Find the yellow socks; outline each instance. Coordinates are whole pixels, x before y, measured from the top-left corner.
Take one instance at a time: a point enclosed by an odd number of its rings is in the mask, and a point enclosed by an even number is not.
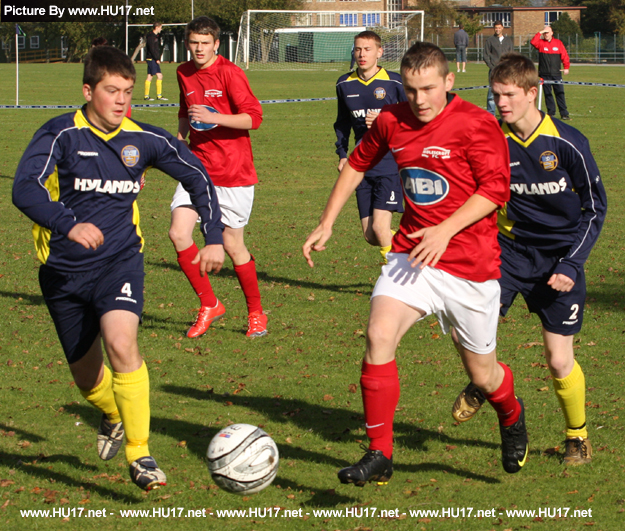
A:
[[[392,246],[393,245],[387,245],[389,246],[380,247],[379,249],[382,256],[383,260],[385,264],[388,263],[387,260],[386,256],[389,251],[391,250]]]
[[[146,80],[145,83],[145,87],[144,96],[145,98],[149,98],[151,83],[151,81]],[[158,81],[157,82],[158,84]]]
[[[162,80],[158,79],[156,81],[156,87],[157,97],[161,97],[162,95]]]
[[[585,407],[585,378],[582,369],[575,360],[573,369],[569,375],[563,379],[553,378],[554,389],[564,415],[567,427],[566,438],[577,437],[587,438]]]
[[[112,374],[109,368],[105,364],[103,378],[99,385],[89,391],[80,390],[83,397],[90,403],[105,414],[111,423],[119,423],[121,419],[114,396],[112,384]]]
[[[113,373],[113,390],[124,427],[126,438],[126,444],[125,448],[126,458],[129,464],[138,459],[150,455],[148,445],[150,421],[149,386],[149,375],[144,362],[139,369],[130,373]]]

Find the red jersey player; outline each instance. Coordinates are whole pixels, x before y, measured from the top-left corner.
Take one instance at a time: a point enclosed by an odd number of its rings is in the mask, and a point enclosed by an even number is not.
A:
[[[303,247],[304,256],[312,267],[311,251],[322,251],[331,234],[332,226],[341,209],[368,169],[372,167],[389,151],[393,153],[403,182],[405,209],[388,258],[372,294],[366,351],[362,368],[361,385],[369,448],[360,462],[339,471],[339,481],[363,486],[367,481],[385,482],[392,476],[393,420],[400,392],[395,354],[398,343],[411,326],[428,315],[435,313],[444,332],[450,330],[467,372],[498,413],[502,442],[502,464],[508,473],[518,472],[525,463],[528,449],[523,402],[515,398],[512,371],[497,361],[495,349],[499,304],[499,247],[497,241],[496,209],[508,201],[510,176],[508,150],[497,121],[488,113],[450,93],[454,80],[444,54],[434,44],[419,42],[408,50],[401,62],[401,75],[408,102],[385,107],[349,158],[334,187],[317,228],[311,233]]]
[[[248,310],[248,337],[258,337],[267,334],[267,318],[262,308],[254,258],[244,244],[244,228],[250,218],[254,195],[254,186],[258,181],[254,165],[249,130],[258,128],[262,121],[262,109],[241,69],[223,57],[216,54],[219,46],[220,28],[212,19],[202,16],[194,19],[186,26],[185,43],[193,59],[178,67],[177,76],[180,89],[180,101],[178,139],[185,140],[190,132],[190,147],[203,163],[215,185],[224,225],[224,249],[233,261],[234,269],[246,299]],[[211,322],[225,315],[225,308],[214,294],[208,277],[200,275],[199,264],[194,261],[197,251],[192,235],[198,216],[187,192],[178,186],[172,202],[172,217],[169,236],[177,252],[179,264],[200,299],[201,307],[195,322],[187,333],[187,337],[197,337],[205,333]]]

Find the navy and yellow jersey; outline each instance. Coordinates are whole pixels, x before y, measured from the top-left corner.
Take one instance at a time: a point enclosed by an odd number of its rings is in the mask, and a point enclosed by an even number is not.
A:
[[[212,183],[200,161],[189,150],[187,146],[162,129],[124,118],[119,128],[109,133],[103,132],[88,121],[84,107],[74,113],[62,115],[49,121],[37,131],[18,165],[13,186],[13,204],[35,222],[33,233],[38,257],[43,263],[60,271],[88,271],[104,265],[131,248],[142,253],[143,240],[139,226],[139,213],[136,200],[140,187],[141,178],[149,168],[155,167],[180,181],[189,193],[202,219],[202,228],[207,244],[223,244],[221,214]],[[86,249],[66,236],[77,223],[92,223],[100,229],[104,237],[104,243],[97,250]]]
[[[365,119],[368,110],[380,111],[384,105],[407,101],[405,95],[400,75],[381,68],[374,76],[367,81],[362,80],[356,71],[345,74],[338,79],[336,87],[338,106],[337,120],[334,125],[337,139],[336,144],[336,152],[340,158],[347,158],[347,154],[351,130],[353,129],[356,143],[358,144],[367,131]],[[377,165],[366,173],[367,177],[385,176],[397,174],[398,168],[390,151]]]
[[[562,251],[562,257],[555,271],[575,280],[581,270],[600,234],[607,208],[606,195],[597,166],[589,148],[588,140],[578,130],[544,114],[541,123],[526,141],[521,140],[506,124],[501,124],[507,140],[510,154],[511,178],[511,199],[499,212],[498,219],[500,234],[539,249]]]

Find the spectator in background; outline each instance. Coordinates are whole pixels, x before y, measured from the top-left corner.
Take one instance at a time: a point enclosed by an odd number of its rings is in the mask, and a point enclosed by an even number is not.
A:
[[[560,66],[563,65],[563,75],[569,75],[570,60],[566,49],[563,43],[558,39],[553,38],[553,29],[549,26],[545,26],[545,28],[539,32],[532,38],[531,43],[539,52],[539,61],[538,74],[543,80],[562,81]],[[550,116],[555,116],[556,110],[555,103],[557,104],[562,121],[570,119],[566,104],[563,84],[553,84],[553,91],[555,95],[556,102],[554,103],[554,99],[552,93],[552,84],[544,84],[543,87],[547,112]]]
[[[162,84],[163,76],[161,72],[160,63],[161,54],[159,33],[162,31],[162,23],[157,22],[153,24],[153,30],[146,35],[146,61],[148,69],[148,73],[145,83],[145,87],[144,100],[153,101],[150,97],[150,87],[153,76],[157,77],[156,84],[157,100],[164,101],[168,100],[162,96]]]
[[[513,43],[511,38],[503,35],[503,23],[499,20],[494,23],[494,35],[488,38],[484,44],[484,60],[489,68],[489,85],[487,97],[487,111],[494,116],[496,109],[492,91],[490,87],[490,80],[492,71],[499,61],[502,55],[513,51]]]
[[[457,72],[460,72],[460,65],[462,62],[462,73],[466,72],[467,53],[467,49],[469,42],[469,37],[467,33],[464,29],[463,24],[459,24],[459,29],[454,35],[454,45],[456,49]]]

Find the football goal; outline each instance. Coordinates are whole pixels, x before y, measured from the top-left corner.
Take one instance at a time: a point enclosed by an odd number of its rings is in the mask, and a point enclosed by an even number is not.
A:
[[[392,70],[398,70],[401,58],[409,46],[423,37],[424,11],[303,11],[249,10],[242,15],[239,31],[235,63],[245,70],[349,70],[354,36],[364,30],[373,30],[381,36],[384,52],[380,65]]]

